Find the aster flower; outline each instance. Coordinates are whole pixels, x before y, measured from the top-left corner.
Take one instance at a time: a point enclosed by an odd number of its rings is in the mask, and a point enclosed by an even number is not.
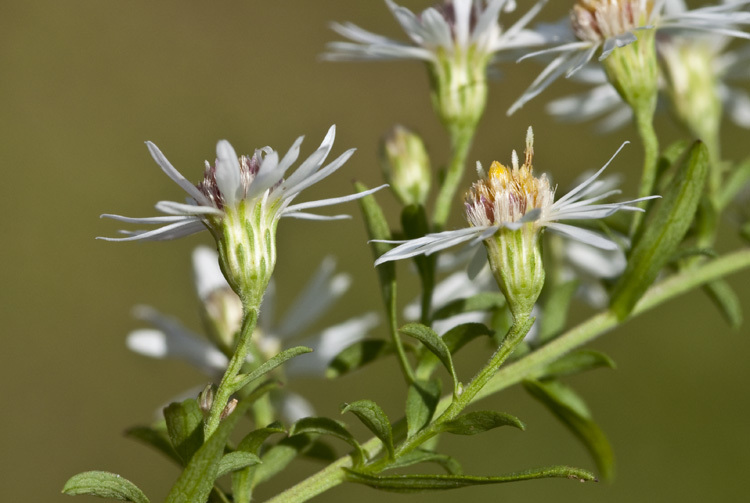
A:
[[[324,59],[338,61],[367,60],[419,60],[427,63],[432,79],[434,106],[444,124],[476,123],[483,111],[486,99],[486,67],[492,55],[501,51],[537,45],[543,40],[538,34],[522,29],[541,9],[546,0],[540,0],[512,26],[506,30],[501,29],[498,19],[501,10],[513,10],[516,2],[505,0],[446,0],[417,14],[389,0],[385,0],[388,7],[410,39],[410,43],[401,42],[369,32],[351,23],[333,24],[332,29],[350,41],[329,43]]]
[[[467,228],[432,234],[410,241],[394,241],[398,246],[378,258],[375,264],[407,258],[422,254],[427,255],[463,243],[475,245],[483,241],[487,250],[491,269],[514,314],[528,315],[543,285],[544,273],[538,239],[541,230],[545,228],[602,249],[617,249],[617,244],[598,233],[561,222],[567,220],[584,220],[605,218],[618,211],[643,211],[632,203],[659,196],[651,196],[621,203],[598,204],[598,201],[619,192],[614,190],[599,194],[603,182],[597,179],[612,160],[614,156],[596,173],[560,199],[554,201],[554,192],[545,174],[538,178],[533,175],[533,133],[530,127],[527,133],[524,165],[519,165],[518,155],[513,151],[512,167],[508,168],[497,162],[493,163],[487,176],[478,165],[478,172],[482,179],[475,183],[465,198],[466,217],[469,224]]]
[[[557,38],[561,43],[557,46],[528,54],[521,59],[545,55],[557,55],[508,111],[509,116],[536,96],[562,75],[569,77],[579,71],[598,53],[598,59],[605,66],[610,80],[627,102],[633,107],[632,100],[647,87],[656,92],[656,64],[653,40],[655,32],[679,30],[683,31],[715,33],[731,37],[750,38],[750,34],[738,30],[737,26],[750,25],[750,13],[737,11],[750,4],[749,0],[734,0],[720,5],[688,10],[669,8],[676,0],[578,0],[571,13],[571,24],[566,36],[559,37],[559,27],[552,29],[540,28],[543,35],[545,30],[549,31],[547,38]],[[632,44],[641,45],[619,56],[618,60],[606,61],[614,54]]]
[[[269,147],[256,150],[254,155],[238,157],[228,141],[218,141],[215,164],[205,163],[204,180],[196,187],[176,170],[158,148],[152,142],[146,142],[150,153],[162,170],[188,194],[187,203],[159,201],[155,208],[168,216],[133,218],[109,214],[101,216],[128,223],[164,225],[154,230],[144,231],[123,231],[128,236],[120,238],[100,238],[111,241],[159,241],[179,238],[208,229],[217,241],[224,270],[234,291],[257,306],[275,265],[276,255],[275,233],[278,220],[282,217],[322,220],[347,218],[347,215],[325,216],[308,213],[305,210],[338,204],[360,198],[373,191],[291,205],[301,191],[320,181],[338,169],[350,158],[355,149],[350,149],[325,166],[323,165],[333,145],[336,126],[331,126],[320,147],[303,162],[293,174],[285,178],[285,174],[298,158],[303,137],[299,137],[283,157]]]
[[[275,288],[272,282],[263,301],[262,312],[252,340],[255,348],[247,358],[249,363],[270,358],[292,343],[311,347],[314,351],[288,361],[283,365],[287,377],[311,376],[323,377],[327,366],[339,352],[364,337],[378,322],[377,315],[370,313],[355,317],[317,332],[310,333],[305,330],[318,321],[349,288],[352,279],[345,273],[335,273],[335,260],[329,256],[323,262],[282,319],[274,320]],[[136,317],[151,324],[154,328],[141,328],[130,333],[127,338],[127,347],[137,353],[157,359],[177,359],[185,361],[213,380],[218,380],[226,368],[229,359],[213,344],[176,321],[147,306],[138,306],[134,313]],[[226,306],[239,303],[239,298],[229,287],[218,265],[218,253],[206,247],[197,247],[193,254],[194,279],[197,292],[204,305],[206,323],[209,333],[221,326],[218,338],[224,341],[231,340],[239,330],[242,319],[241,309],[216,309],[217,303]],[[310,414],[311,408],[304,398],[285,391],[279,406],[287,420],[294,420]]]

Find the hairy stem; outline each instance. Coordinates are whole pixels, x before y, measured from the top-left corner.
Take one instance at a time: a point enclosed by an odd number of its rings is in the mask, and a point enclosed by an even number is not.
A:
[[[251,340],[257,322],[259,310],[256,306],[246,308],[239,339],[235,350],[216,392],[215,397],[204,426],[204,438],[208,439],[218,427],[221,419],[221,415],[225,408],[232,394],[237,391],[236,386],[236,378],[240,372],[246,360],[248,354],[251,349]]]
[[[634,108],[637,129],[643,145],[644,153],[644,161],[638,197],[644,197],[652,195],[656,182],[657,169],[659,152],[659,147],[657,135],[653,125],[653,110],[648,107]],[[640,212],[634,212],[631,230],[631,236],[635,235],[642,221],[644,213]],[[642,201],[641,206],[647,204]]]

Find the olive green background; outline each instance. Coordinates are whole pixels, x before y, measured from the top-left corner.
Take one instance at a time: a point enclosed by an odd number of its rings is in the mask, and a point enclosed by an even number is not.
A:
[[[152,139],[190,180],[200,180],[203,160],[213,158],[216,140],[226,138],[243,154],[266,144],[284,152],[298,135],[307,134],[303,155],[311,154],[331,123],[339,127],[333,155],[355,145],[360,151],[337,174],[307,191],[299,201],[350,193],[353,178],[372,186],[381,181],[375,150],[379,136],[397,121],[422,132],[437,164],[447,153],[445,136],[431,112],[424,69],[419,63],[328,63],[318,60],[326,42],[338,38],[326,27],[329,20],[351,20],[377,33],[401,35],[382,0],[183,1],[48,0],[4,2],[0,10],[0,138],[3,168],[3,236],[0,291],[3,329],[0,467],[2,502],[71,501],[58,492],[69,475],[96,468],[118,473],[140,485],[154,502],[162,500],[178,473],[166,459],[121,435],[126,426],[151,421],[157,408],[181,390],[204,383],[202,375],[178,362],[153,361],[127,352],[124,336],[139,324],[130,317],[131,306],[146,302],[199,328],[189,269],[191,248],[210,242],[207,233],[171,243],[114,243],[93,240],[96,235],[113,235],[119,224],[97,218],[101,212],[150,217],[156,200],[180,200],[184,194],[155,165],[142,142]],[[584,485],[564,480],[529,482],[435,494],[402,495],[382,493],[360,486],[342,486],[320,497],[319,501],[449,501],[455,497],[479,501],[704,501],[733,501],[750,491],[750,451],[747,326],[731,332],[704,296],[693,292],[641,317],[592,344],[618,361],[618,371],[597,371],[570,380],[586,399],[614,445],[619,469],[616,482]],[[551,97],[580,88],[564,81],[509,119],[504,112],[540,69],[534,62],[502,66],[503,79],[491,82],[489,104],[470,159],[508,161],[511,148],[522,148],[526,126],[535,125],[537,166],[565,188],[581,171],[600,167],[626,138],[634,141],[609,169],[625,176],[625,192],[633,194],[640,161],[639,144],[632,128],[600,137],[587,125],[561,125],[543,115],[543,104]],[[556,463],[593,468],[582,446],[521,390],[515,389],[487,400],[486,406],[516,414],[528,424],[526,433],[503,428],[478,437],[444,438],[444,448],[462,460],[468,473],[489,475]],[[325,254],[337,254],[340,267],[355,274],[355,284],[328,323],[380,306],[370,254],[355,204],[344,209],[356,217],[344,222],[283,221],[279,227],[278,283],[286,304]],[[372,397],[394,418],[399,417],[404,395],[395,361],[391,360],[332,384],[318,379],[291,383],[289,388],[308,394],[323,415],[336,416],[340,402]],[[302,461],[257,494],[259,502],[316,469],[316,464]],[[724,150],[727,158],[747,156],[749,134],[727,124]],[[458,358],[459,373],[467,379],[484,353],[481,347]],[[750,314],[750,275],[746,272],[731,279]],[[724,249],[738,245],[731,217],[723,225]],[[680,135],[667,117],[659,116],[658,131],[669,140]],[[556,0],[541,18],[555,21],[570,5]],[[377,199],[395,209],[391,194],[381,193]],[[405,266],[399,267],[407,283],[414,278]],[[401,297],[408,300],[416,290],[408,285]],[[429,3],[413,1],[406,5],[420,9]],[[362,440],[367,433],[353,426]]]

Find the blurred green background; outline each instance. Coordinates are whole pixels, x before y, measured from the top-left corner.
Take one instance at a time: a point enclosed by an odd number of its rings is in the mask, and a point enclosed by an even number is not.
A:
[[[284,152],[299,134],[307,134],[303,155],[310,154],[333,122],[338,126],[334,155],[356,145],[358,153],[340,172],[307,192],[300,200],[350,192],[353,178],[372,186],[381,182],[376,156],[377,139],[396,121],[422,132],[435,160],[446,158],[446,139],[430,108],[425,70],[417,63],[332,64],[318,60],[326,42],[338,38],[326,27],[330,20],[350,20],[378,33],[401,35],[382,0],[215,1],[211,2],[161,1],[44,0],[31,2],[4,2],[0,10],[0,126],[5,192],[2,202],[5,229],[0,290],[4,326],[1,472],[4,501],[72,501],[59,493],[67,477],[91,468],[117,472],[141,486],[153,501],[161,501],[178,472],[168,461],[121,435],[126,426],[151,421],[158,406],[185,388],[201,384],[205,378],[181,363],[154,361],[127,352],[124,336],[139,324],[130,317],[131,306],[146,302],[198,329],[199,323],[189,270],[191,248],[210,242],[207,233],[175,242],[114,244],[93,240],[96,235],[113,235],[118,224],[96,218],[103,212],[150,217],[156,200],[182,198],[182,193],[155,165],[142,142],[152,139],[188,178],[199,181],[203,159],[212,159],[217,139],[226,138],[243,154],[266,144]],[[592,344],[615,358],[620,368],[572,378],[615,447],[618,465],[616,482],[584,485],[556,480],[405,496],[380,493],[362,486],[342,486],[320,497],[319,501],[449,501],[455,497],[483,501],[704,501],[733,501],[750,492],[749,368],[747,326],[732,333],[703,295],[694,292],[640,318]],[[638,140],[632,128],[601,137],[588,126],[561,125],[544,116],[543,105],[549,98],[579,88],[562,82],[509,119],[504,112],[540,69],[533,62],[502,67],[504,78],[492,83],[489,105],[470,159],[507,161],[511,149],[522,147],[526,126],[533,124],[537,136],[535,165],[565,187],[583,170],[600,167],[624,139]],[[594,468],[583,448],[522,390],[515,389],[489,399],[487,405],[519,416],[529,425],[525,433],[503,429],[474,438],[445,438],[443,446],[463,461],[467,473],[493,474],[556,463]],[[334,223],[283,221],[279,231],[278,288],[286,303],[325,254],[337,254],[340,268],[355,274],[355,285],[330,323],[380,306],[371,259],[355,204],[351,206],[354,220]],[[337,416],[339,403],[367,397],[380,402],[392,417],[398,417],[404,396],[395,362],[388,360],[342,381],[299,381],[291,387],[312,397],[322,415]],[[633,194],[641,156],[637,140],[609,168],[626,176],[625,191]],[[257,494],[260,501],[316,469],[311,462],[300,462]],[[727,126],[724,148],[727,159],[748,155],[748,132]],[[750,314],[750,273],[731,278]],[[542,20],[557,20],[571,4],[557,1],[543,12]],[[669,140],[680,134],[666,117],[659,118],[658,129]],[[465,375],[478,363],[467,357],[458,360]],[[381,193],[378,200],[395,208],[392,195]],[[731,237],[735,224],[728,218],[722,231]],[[423,8],[430,2],[402,2],[411,8]],[[725,249],[739,244],[730,237],[722,244]]]

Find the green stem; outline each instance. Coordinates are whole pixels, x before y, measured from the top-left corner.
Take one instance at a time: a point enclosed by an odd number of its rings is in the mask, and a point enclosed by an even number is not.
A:
[[[644,153],[644,161],[638,198],[653,195],[656,179],[659,151],[658,139],[653,124],[653,110],[649,107],[633,108],[635,116],[637,129],[643,145]],[[635,235],[643,218],[643,212],[635,212],[633,218],[631,230],[631,236]],[[641,203],[642,207],[646,203]]]
[[[443,230],[449,216],[454,196],[463,175],[466,161],[472,142],[476,128],[475,124],[458,126],[450,128],[451,144],[452,151],[450,163],[446,169],[437,197],[434,211],[433,224],[435,233]]]
[[[549,343],[514,363],[499,370],[474,397],[474,401],[487,397],[541,371],[543,367],[575,348],[596,338],[619,324],[617,318],[609,312],[604,312],[575,327]],[[632,318],[655,307],[668,300],[710,281],[717,279],[750,266],[750,249],[743,249],[711,261],[697,268],[677,274],[651,287],[636,305],[628,318]],[[348,468],[352,466],[351,456],[344,456],[319,472],[272,498],[266,503],[297,503],[306,501],[345,481],[346,475],[342,468]],[[379,439],[374,438],[362,445],[371,459],[382,450],[382,444]],[[449,396],[442,399],[437,410],[446,411],[453,397]],[[394,425],[394,429],[399,427],[403,420]]]
[[[390,295],[386,307],[388,318],[390,335],[395,347],[398,360],[403,374],[408,384],[414,383],[415,379],[413,371],[407,357],[400,334],[398,332],[396,293],[396,283],[395,278],[392,281]]]
[[[259,310],[257,306],[246,307],[239,339],[234,353],[223,376],[215,395],[215,397],[204,426],[204,438],[208,439],[218,427],[221,419],[221,415],[225,408],[232,394],[237,391],[236,386],[236,378],[245,362],[248,354],[251,349],[251,342],[253,333],[257,322]]]
[[[452,399],[450,405],[426,428],[402,443],[396,450],[396,458],[409,452],[416,448],[432,437],[439,433],[441,425],[456,418],[473,400],[477,395],[488,383],[526,335],[534,323],[534,319],[526,315],[516,319],[497,350],[485,365],[464,388],[460,395]],[[389,460],[383,460],[380,464],[389,462]],[[378,462],[372,467],[378,467]]]

